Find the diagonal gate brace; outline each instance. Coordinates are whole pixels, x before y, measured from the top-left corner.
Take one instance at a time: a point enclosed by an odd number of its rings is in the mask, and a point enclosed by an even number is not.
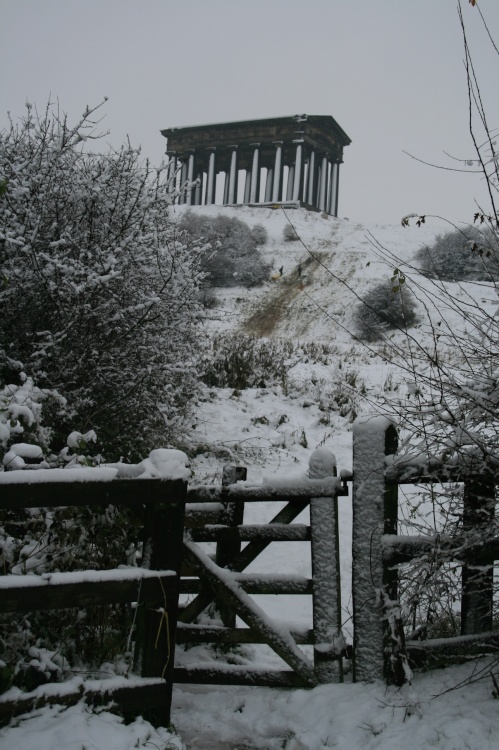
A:
[[[254,540],[247,545],[229,564],[227,567],[234,572],[241,572],[267,548],[271,542],[268,540]],[[179,621],[187,623],[192,622],[215,598],[212,591],[204,591],[195,598],[184,610],[179,612]],[[296,500],[287,504],[270,522],[270,524],[281,523],[291,523],[309,504],[308,500]]]
[[[317,684],[313,666],[296,644],[289,631],[274,628],[262,609],[250,598],[238,583],[231,572],[218,566],[198,547],[190,541],[184,541],[184,548],[186,556],[195,568],[199,577],[207,583],[217,596],[225,601],[249,627],[253,629],[301,678],[305,683],[311,686]]]

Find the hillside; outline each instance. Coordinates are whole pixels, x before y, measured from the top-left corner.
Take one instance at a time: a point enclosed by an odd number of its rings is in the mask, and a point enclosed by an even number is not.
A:
[[[339,469],[352,469],[351,427],[356,415],[376,411],[383,397],[404,394],[406,376],[402,358],[393,358],[384,343],[363,344],[353,337],[357,302],[374,283],[391,277],[397,267],[420,292],[418,314],[422,320],[428,311],[433,321],[457,322],[456,312],[437,298],[424,296],[430,282],[411,267],[417,250],[447,227],[366,226],[298,209],[223,208],[214,206],[190,209],[214,216],[220,213],[265,226],[269,238],[261,250],[273,269],[262,287],[216,289],[217,305],[209,310],[203,333],[204,369],[236,353],[249,369],[262,366],[263,376],[251,387],[205,385],[187,431],[184,448],[191,458],[192,484],[220,484],[223,465],[236,464],[248,467],[248,484],[258,484],[266,477],[304,477],[313,449],[323,445],[336,455]],[[173,693],[172,718],[180,737],[174,738],[138,719],[127,728],[107,710],[92,714],[80,705],[66,710],[57,707],[34,712],[14,726],[0,730],[0,744],[31,750],[48,750],[56,746],[70,750],[145,747],[180,748],[183,740],[187,750],[379,750],[397,750],[410,744],[412,750],[434,747],[443,750],[496,750],[499,719],[490,677],[479,679],[491,667],[488,659],[416,675],[412,684],[396,690],[381,684],[352,684],[348,666],[344,685],[325,685],[309,690],[176,685]],[[265,646],[243,644],[232,648],[177,647],[177,665],[204,664],[214,661],[281,669],[282,661]],[[311,576],[308,545],[287,542],[272,545],[246,570]],[[343,632],[351,641],[351,498],[339,499],[340,552]],[[254,598],[267,615],[289,627],[311,627],[310,596],[258,596]],[[498,302],[492,284],[448,284],[454,299],[475,299],[492,314]],[[246,510],[245,522],[263,523],[275,509],[255,503]],[[283,229],[291,221],[301,241],[284,242]],[[416,327],[411,334],[426,344],[424,331]],[[393,342],[404,344],[404,334],[394,333]],[[450,349],[446,353],[450,362],[457,354]],[[410,489],[400,503],[410,503]],[[177,217],[187,209],[175,207]],[[307,521],[306,513],[296,521]]]

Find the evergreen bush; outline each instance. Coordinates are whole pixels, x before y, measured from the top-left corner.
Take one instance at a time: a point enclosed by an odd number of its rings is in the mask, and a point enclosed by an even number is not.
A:
[[[398,284],[394,287],[394,281],[390,279],[379,283],[366,293],[357,307],[355,325],[357,334],[361,340],[369,342],[379,340],[388,332],[400,329],[404,330],[417,322],[416,306],[413,296],[405,284]]]

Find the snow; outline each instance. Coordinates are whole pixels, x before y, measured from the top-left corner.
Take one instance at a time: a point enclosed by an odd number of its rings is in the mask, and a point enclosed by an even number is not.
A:
[[[276,316],[265,335],[328,345],[332,353],[327,362],[302,361],[291,363],[285,383],[246,390],[207,388],[192,420],[189,442],[196,447],[188,469],[185,454],[159,452],[137,465],[118,464],[98,469],[67,469],[60,473],[70,482],[70,472],[90,481],[92,471],[112,471],[114,476],[188,476],[190,485],[220,485],[225,463],[248,466],[247,486],[273,488],[277,491],[292,480],[307,494],[324,480],[313,479],[308,467],[315,450],[325,450],[335,455],[340,478],[352,478],[352,413],[345,416],[334,405],[334,396],[349,394],[358,417],[357,426],[366,443],[389,417],[366,418],[378,393],[408,387],[398,368],[379,356],[379,347],[355,347],[348,332],[354,319],[357,296],[373,282],[390,277],[396,264],[411,282],[403,263],[409,264],[420,246],[448,228],[444,225],[370,227],[298,209],[274,210],[270,207],[225,208],[210,206],[191,210],[235,216],[251,224],[263,223],[270,236],[264,251],[272,261],[274,272],[284,265],[283,277],[253,290],[234,288],[219,291],[219,304],[207,326],[208,332],[260,333],[255,314],[262,311],[267,325],[284,293],[288,295],[284,314]],[[442,750],[496,750],[499,730],[499,712],[490,677],[479,679],[491,661],[483,660],[414,675],[413,683],[400,689],[388,688],[382,682],[352,684],[349,670],[344,684],[322,685],[309,690],[175,685],[171,719],[189,750],[319,750],[330,747],[339,750],[388,750],[438,748]],[[156,730],[140,719],[127,726],[107,711],[95,713],[80,705],[70,708],[40,709],[0,730],[0,747],[18,747],[24,750],[83,750],[126,750],[133,747],[166,748],[172,741],[167,730]],[[310,545],[296,542],[271,544],[245,572],[253,576],[293,577],[302,580],[310,577]],[[262,595],[251,598],[258,616],[276,621],[284,634],[311,627],[311,597]],[[343,634],[351,641],[352,498],[338,497]],[[266,647],[255,645],[238,648],[230,655],[235,663],[263,669],[284,668],[281,660]],[[245,523],[265,523],[276,514],[279,504],[254,502],[245,507]],[[213,653],[201,646],[178,651],[177,664],[214,664]],[[0,481],[48,481],[49,471],[0,472]],[[496,290],[486,285],[469,289],[491,313],[497,306]],[[314,257],[311,261],[302,243],[283,243],[282,234],[287,214]],[[402,257],[395,263],[380,259],[376,243]],[[297,266],[308,261],[303,286],[298,285]],[[236,574],[229,583],[239,594],[241,575]],[[297,518],[296,523],[308,523],[307,511]],[[207,504],[220,498],[205,491]],[[463,299],[463,290],[455,284],[455,297]],[[300,647],[300,654],[311,656],[311,647]],[[477,681],[459,688],[469,677]]]
[[[8,575],[0,576],[0,590],[16,589],[23,587],[74,584],[89,582],[100,582],[111,581],[116,582],[134,580],[138,581],[144,578],[154,578],[158,576],[157,571],[153,571],[143,568],[122,566],[123,567],[111,570],[90,570],[70,572],[21,575]],[[161,571],[161,575],[168,574],[176,576],[174,571]]]

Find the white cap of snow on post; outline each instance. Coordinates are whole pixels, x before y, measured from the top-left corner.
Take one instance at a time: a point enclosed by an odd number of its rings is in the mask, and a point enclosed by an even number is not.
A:
[[[309,464],[308,475],[310,479],[320,479],[336,475],[336,457],[329,449],[323,448],[318,448],[310,455]]]

